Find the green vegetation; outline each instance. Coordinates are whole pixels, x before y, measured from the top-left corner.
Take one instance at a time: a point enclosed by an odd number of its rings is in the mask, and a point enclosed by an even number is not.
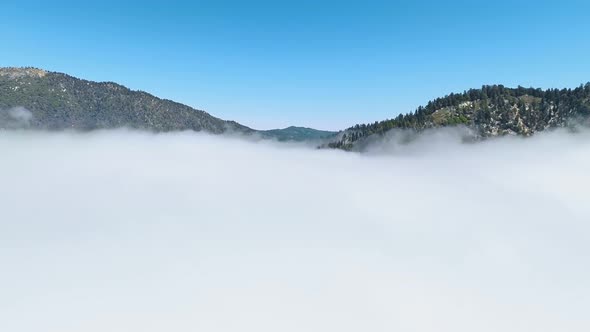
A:
[[[324,131],[308,128],[291,126],[287,128],[261,131],[263,137],[276,139],[280,141],[297,141],[316,140],[320,140],[334,137],[338,132]]]
[[[255,131],[232,121],[225,121],[212,116],[207,113],[173,101],[161,99],[141,91],[134,91],[112,82],[104,82],[100,83],[78,79],[65,74],[48,72],[32,68],[0,68],[0,110],[16,107],[23,107],[30,111],[33,116],[30,124],[32,128],[53,130],[68,129],[86,130],[124,127],[157,131],[170,131],[183,130],[206,131],[217,134],[232,131],[243,133],[251,133]]]
[[[587,122],[590,116],[590,83],[574,89],[551,89],[545,90],[530,88],[507,88],[501,85],[484,86],[480,89],[472,89],[459,94],[452,94],[428,102],[426,106],[420,107],[414,112],[406,114],[400,114],[396,118],[370,124],[358,124],[346,130],[334,141],[329,143],[328,147],[350,150],[360,141],[372,135],[382,135],[392,129],[406,129],[418,132],[431,128],[462,125],[470,128],[480,137],[486,137],[510,134],[527,136],[539,131],[556,127],[565,126],[572,122]]]
[[[337,133],[300,127],[292,127],[263,131],[257,131],[232,121],[224,121],[207,113],[173,101],[161,99],[142,91],[134,91],[113,82],[95,82],[83,80],[59,73],[48,72],[34,68],[0,68],[0,111],[23,106],[33,114],[28,128],[55,130],[69,129],[84,130],[117,128],[121,127],[150,130],[159,132],[185,130],[204,131],[219,134],[228,132],[248,135],[258,133],[264,138],[285,141],[319,140],[334,137]],[[0,128],[11,128],[14,124],[5,118],[9,115],[0,112]]]

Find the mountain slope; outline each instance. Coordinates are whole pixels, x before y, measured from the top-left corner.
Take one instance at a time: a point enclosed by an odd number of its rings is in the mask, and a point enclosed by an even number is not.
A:
[[[63,129],[92,130],[124,127],[160,131],[188,130],[205,131],[217,134],[228,132],[250,133],[255,131],[232,121],[227,121],[214,117],[207,113],[173,101],[162,99],[141,91],[133,91],[116,83],[108,82],[99,83],[75,78],[66,74],[50,72],[34,68],[0,68],[0,110],[9,110],[20,106],[31,112],[31,116],[26,125],[31,128],[56,130]],[[0,126],[4,123],[0,117]]]
[[[518,135],[527,136],[551,128],[562,127],[575,123],[588,123],[590,116],[590,83],[574,89],[551,89],[545,90],[529,88],[507,88],[501,85],[484,86],[480,89],[472,89],[459,94],[452,94],[431,101],[424,107],[419,107],[415,112],[397,116],[396,118],[370,124],[357,125],[341,132],[328,146],[334,148],[349,150],[360,150],[364,142],[377,139],[392,129],[404,129],[419,133],[427,129],[444,127],[463,126],[468,128],[473,138],[482,138],[506,135]]]
[[[311,128],[291,126],[283,129],[275,129],[271,130],[261,131],[263,137],[276,139],[280,141],[295,141],[318,140],[325,139],[333,137],[337,134],[337,132],[317,130]]]

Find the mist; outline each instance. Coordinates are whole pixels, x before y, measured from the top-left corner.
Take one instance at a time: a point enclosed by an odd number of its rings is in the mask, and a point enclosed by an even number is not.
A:
[[[0,109],[0,129],[9,128],[7,129],[28,128],[30,125],[30,123],[33,118],[32,112],[21,106],[7,109]]]
[[[590,203],[590,133],[553,132],[529,138],[503,138],[475,144],[462,144],[455,134],[442,133],[402,146],[393,140],[371,146],[365,154],[315,149],[301,145],[249,141],[186,132],[162,134],[118,130],[86,133],[65,132],[0,131],[0,330],[13,332],[194,331],[421,331],[590,331],[590,265]]]

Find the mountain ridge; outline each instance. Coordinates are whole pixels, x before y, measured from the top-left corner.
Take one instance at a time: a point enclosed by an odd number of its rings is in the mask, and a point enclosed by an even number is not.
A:
[[[507,88],[502,85],[485,85],[478,89],[471,89],[457,94],[453,93],[428,102],[426,106],[420,106],[413,112],[399,115],[394,118],[367,124],[358,124],[340,132],[333,141],[323,146],[346,150],[361,150],[367,141],[375,141],[390,131],[399,129],[417,134],[429,129],[461,126],[467,128],[465,139],[475,140],[507,135],[529,136],[541,131],[553,128],[572,126],[576,124],[590,125],[590,82],[573,89],[540,89],[519,87],[515,88]]]
[[[263,137],[273,138],[282,141],[296,141],[315,140],[319,140],[328,139],[336,136],[338,132],[332,131],[319,130],[307,127],[295,126],[290,126],[285,128],[279,129],[273,129],[269,130],[261,131]]]
[[[256,135],[264,139],[275,139],[281,141],[319,141],[322,147],[350,150],[361,150],[367,143],[377,141],[388,132],[400,129],[417,134],[429,129],[460,126],[468,129],[466,136],[470,139],[479,139],[507,135],[530,136],[537,132],[553,128],[569,126],[573,123],[590,124],[590,83],[571,89],[508,88],[502,85],[485,85],[478,89],[472,89],[435,99],[407,114],[400,114],[394,118],[367,124],[358,124],[338,132],[317,130],[312,128],[291,126],[282,129],[256,130],[233,121],[220,119],[204,111],[167,99],[163,99],[141,90],[133,90],[114,82],[96,82],[74,77],[64,73],[53,72],[31,67],[0,67],[0,128],[12,128],[22,126],[33,129],[60,130],[66,129],[85,130],[118,128],[123,127],[161,132],[186,130],[203,131],[215,134],[236,133],[242,135]]]
[[[209,132],[219,134],[231,131],[246,134],[256,131],[234,121],[228,121],[215,117],[208,113],[174,101],[160,98],[141,90],[132,90],[122,85],[112,82],[96,82],[74,77],[64,73],[53,72],[31,67],[18,68],[17,67],[0,68],[0,109],[7,109],[17,107],[24,107],[32,113],[32,118],[29,124],[31,128],[52,130],[69,129],[86,130],[125,127],[158,131],[192,130]]]
[[[290,126],[282,129],[256,130],[231,120],[223,120],[206,112],[172,100],[158,97],[142,90],[133,90],[112,81],[97,82],[75,77],[65,73],[54,72],[32,67],[0,67],[0,110],[13,110],[17,112],[0,112],[0,128],[26,127],[36,129],[60,130],[65,129],[86,130],[116,128],[124,127],[161,132],[183,130],[205,131],[215,134],[225,134],[256,135],[264,139],[275,139],[281,141],[296,141],[317,140],[334,136],[336,132],[323,131],[305,127]],[[31,112],[30,117],[23,114],[23,108]],[[15,113],[19,120],[15,121]]]

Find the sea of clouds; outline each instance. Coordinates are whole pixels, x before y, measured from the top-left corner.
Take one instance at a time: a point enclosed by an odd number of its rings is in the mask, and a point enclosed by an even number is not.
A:
[[[191,133],[156,134],[119,130],[87,133],[0,132],[0,331],[21,332],[284,331],[401,331],[430,332],[590,331],[590,133],[553,132],[527,139],[507,138],[474,144],[461,144],[455,135],[437,134],[405,146],[389,140],[361,154],[266,142],[255,142]]]

